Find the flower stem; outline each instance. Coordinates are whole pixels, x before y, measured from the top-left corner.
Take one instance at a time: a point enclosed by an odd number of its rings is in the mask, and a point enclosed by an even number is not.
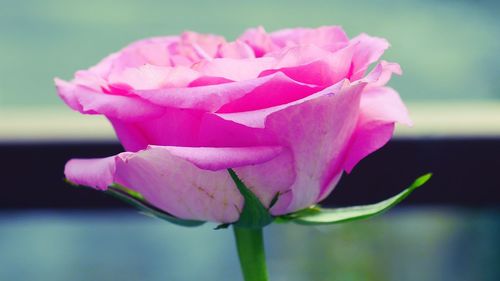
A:
[[[244,228],[233,226],[237,248],[243,275],[245,281],[269,281],[267,271],[262,228]]]

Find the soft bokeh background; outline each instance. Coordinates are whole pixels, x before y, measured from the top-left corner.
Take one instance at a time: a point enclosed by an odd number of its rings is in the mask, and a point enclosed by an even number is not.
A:
[[[233,38],[249,27],[263,25],[268,31],[297,26],[342,25],[351,37],[363,32],[388,38],[392,46],[383,59],[400,62],[405,73],[391,82],[409,104],[416,126],[411,130],[400,128],[398,135],[418,137],[458,135],[465,136],[500,136],[500,55],[500,6],[498,1],[405,0],[297,1],[130,1],[0,0],[0,141],[57,141],[71,139],[109,140],[114,138],[111,128],[99,117],[82,117],[66,108],[56,96],[52,80],[55,75],[70,80],[74,71],[93,65],[106,55],[137,39],[155,35],[176,34],[186,30],[217,33]],[[230,231],[213,231],[211,225],[195,229],[184,229],[128,212],[108,213],[54,211],[50,212],[35,211],[0,213],[0,280],[212,280],[238,280],[240,274]],[[369,221],[325,228],[308,228],[297,226],[273,226],[266,230],[272,280],[500,280],[500,214],[497,208],[477,210],[441,207],[398,210]]]
[[[478,134],[483,135],[500,134],[500,87],[498,82],[500,59],[500,33],[499,2],[494,0],[467,0],[458,1],[418,0],[286,1],[157,1],[151,0],[137,1],[127,0],[118,2],[107,0],[96,1],[28,0],[16,1],[0,0],[0,121],[0,139],[61,138],[112,138],[113,134],[106,122],[99,118],[85,118],[66,109],[55,94],[53,83],[54,75],[69,80],[75,71],[93,65],[109,53],[116,51],[132,41],[151,36],[173,34],[188,30],[221,34],[231,39],[235,38],[247,28],[262,25],[269,31],[282,28],[299,26],[342,25],[351,37],[363,32],[388,38],[393,46],[383,58],[401,63],[405,73],[391,82],[409,104],[416,126],[412,129],[401,128],[398,133],[404,135]]]

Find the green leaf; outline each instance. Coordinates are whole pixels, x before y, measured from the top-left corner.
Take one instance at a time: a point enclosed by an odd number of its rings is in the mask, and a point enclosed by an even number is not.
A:
[[[273,217],[270,214],[267,208],[265,208],[256,195],[246,186],[232,169],[228,169],[229,174],[235,183],[238,189],[244,198],[244,206],[239,219],[234,225],[238,227],[249,228],[261,228],[269,224],[273,221]]]
[[[431,178],[432,174],[428,173],[418,178],[406,189],[400,193],[390,198],[375,204],[359,206],[347,207],[343,208],[325,209],[314,206],[310,208],[304,209],[294,213],[282,216],[277,219],[277,222],[287,222],[292,221],[299,224],[310,225],[320,225],[340,223],[345,222],[368,218],[381,213],[395,206],[409,195],[416,189],[424,184]]]
[[[172,223],[183,226],[192,227],[201,225],[205,222],[201,221],[189,220],[180,219],[169,214],[153,206],[144,200],[141,194],[138,193],[120,185],[114,184],[112,185],[104,192],[127,203],[139,209],[142,214],[154,217],[165,220]]]

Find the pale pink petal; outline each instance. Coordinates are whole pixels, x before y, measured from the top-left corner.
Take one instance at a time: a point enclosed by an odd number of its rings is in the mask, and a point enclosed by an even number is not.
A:
[[[112,85],[126,85],[130,86],[130,89],[141,90],[149,90],[170,87],[185,87],[192,81],[196,79],[200,76],[199,73],[189,68],[178,66],[180,67],[165,67],[146,64],[139,67],[130,67],[126,68],[121,71],[116,71],[110,74],[107,81]]]
[[[368,87],[376,87],[383,86],[387,84],[391,78],[392,74],[402,75],[402,71],[400,65],[396,63],[388,62],[382,60],[382,61],[375,66],[375,67],[366,77],[361,80],[368,83],[369,83]]]
[[[290,203],[292,193],[290,189],[294,181],[295,181],[296,173],[294,169],[293,156],[290,150],[286,149],[282,149],[281,153],[276,157],[269,161],[256,165],[249,165],[233,169],[245,184],[259,199],[265,207],[269,207],[274,197],[278,194],[278,200],[273,207],[273,210],[280,210],[280,208],[286,208]]]
[[[181,39],[177,36],[169,36],[167,37],[156,37],[137,41],[125,47],[117,53],[113,54],[110,60],[105,60],[97,65],[95,68],[91,68],[90,71],[102,73],[100,77],[107,78],[109,74],[116,71],[120,72],[124,69],[132,67],[139,67],[145,64],[149,64],[159,66],[170,66],[170,55],[168,51],[168,47]]]
[[[209,60],[216,57],[220,45],[226,42],[224,38],[220,36],[209,34],[202,34],[188,31],[183,33],[180,37],[180,41],[171,44],[168,48],[169,52],[172,56],[172,62],[176,65],[188,65],[188,63],[195,63],[201,60]]]
[[[274,43],[281,47],[300,45],[314,45],[330,51],[335,51],[346,46],[349,40],[342,28],[338,26],[323,26],[315,29],[307,28],[284,29],[271,33],[271,37]]]
[[[72,83],[75,84],[84,86],[98,92],[102,91],[102,89],[107,87],[107,81],[100,76],[96,74],[93,72],[86,70],[80,70],[75,73],[75,77]]]
[[[261,72],[272,67],[275,63],[275,59],[270,57],[263,57],[265,58],[249,59],[218,58],[209,61],[205,60],[198,63],[192,66],[193,69],[205,76],[220,77],[235,81],[239,81],[253,79],[257,78]]]
[[[186,219],[206,220],[229,223],[237,220],[244,204],[242,197],[228,173],[227,167],[251,164],[257,166],[263,163],[272,162],[276,157],[279,161],[273,165],[285,164],[287,174],[292,169],[289,163],[284,163],[285,158],[280,158],[275,148],[212,148],[206,153],[202,147],[186,148],[160,147],[156,146],[136,153],[121,153],[117,159],[116,178],[119,183],[140,193],[145,197],[147,201],[175,216]],[[252,172],[253,166],[243,166],[235,170],[243,175],[242,179],[254,189],[261,188],[260,192],[265,194],[266,201],[270,201],[275,194],[266,190],[267,186],[255,186],[251,181],[256,178],[257,171]],[[217,166],[218,170],[212,170],[202,169],[210,162],[218,162]],[[283,166],[280,174],[270,174],[264,177],[283,175]],[[286,188],[286,182],[280,180],[281,188]],[[256,157],[252,159],[252,151]],[[216,168],[209,164],[208,168]],[[270,178],[267,183],[273,182]],[[218,155],[225,156],[220,159]],[[244,153],[240,156],[237,152]],[[266,180],[260,179],[260,183]]]
[[[55,81],[59,96],[73,109],[86,114],[103,114],[109,117],[127,120],[139,120],[156,116],[162,116],[164,109],[156,105],[152,104],[137,97],[113,95],[97,92],[83,86],[73,84],[56,78]]]
[[[219,47],[218,56],[223,58],[244,59],[255,58],[255,55],[253,50],[249,45],[244,42],[240,40],[236,40],[236,41],[228,43],[223,44]]]
[[[274,43],[269,34],[267,34],[263,27],[259,26],[258,28],[252,28],[245,31],[238,39],[244,42],[250,46],[253,50],[256,57],[261,57],[268,53],[279,49],[279,47]]]
[[[92,159],[73,159],[67,162],[64,171],[66,178],[73,183],[80,185],[86,186],[101,190],[106,190],[108,186],[114,182],[115,164],[114,157],[106,157],[108,158]]]
[[[134,154],[130,153],[122,153],[117,160],[117,168],[116,175],[118,183],[138,192],[149,202],[155,206],[179,218],[230,223],[237,220],[243,205],[243,198],[236,188],[234,183],[226,170],[212,171],[200,169],[187,160],[171,155],[167,150],[157,149],[149,149]]]
[[[355,46],[355,50],[352,63],[352,72],[350,76],[350,80],[353,81],[357,80],[364,76],[366,70],[371,63],[375,62],[382,56],[385,51],[390,45],[387,40],[377,37],[372,37],[366,34],[361,34],[354,38],[350,40],[350,44]]]
[[[116,71],[110,74],[107,81],[111,84],[125,84],[129,86],[134,89],[142,89],[140,90],[150,89],[161,88],[165,86],[170,69],[166,67],[162,67],[146,64],[139,67],[130,67],[126,68],[121,71]]]

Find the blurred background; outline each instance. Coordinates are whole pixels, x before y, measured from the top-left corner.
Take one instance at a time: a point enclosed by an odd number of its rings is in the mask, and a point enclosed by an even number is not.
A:
[[[70,80],[75,70],[88,68],[105,56],[138,39],[159,35],[177,34],[185,30],[215,33],[234,39],[247,28],[262,25],[267,31],[298,26],[342,25],[350,37],[363,32],[389,39],[392,47],[382,58],[401,63],[405,75],[391,79],[391,86],[397,89],[408,105],[415,124],[413,128],[398,128],[396,139],[376,155],[366,160],[338,187],[339,203],[369,203],[395,193],[423,172],[432,171],[437,175],[433,184],[405,206],[372,220],[337,226],[316,228],[287,225],[270,226],[266,231],[271,280],[500,280],[500,233],[499,184],[495,176],[500,166],[500,19],[500,2],[493,0],[450,0],[252,1],[122,1],[0,0],[0,150],[4,158],[0,172],[5,184],[0,201],[0,280],[194,280],[239,280],[240,272],[230,231],[213,231],[214,224],[192,229],[181,228],[141,216],[119,204],[110,204],[98,195],[72,190],[62,183],[63,163],[71,156],[107,156],[119,149],[112,130],[103,118],[96,116],[83,116],[68,109],[57,97],[53,83],[54,76]],[[363,191],[372,192],[372,197],[354,200]],[[381,183],[392,185],[384,191],[373,190]]]

